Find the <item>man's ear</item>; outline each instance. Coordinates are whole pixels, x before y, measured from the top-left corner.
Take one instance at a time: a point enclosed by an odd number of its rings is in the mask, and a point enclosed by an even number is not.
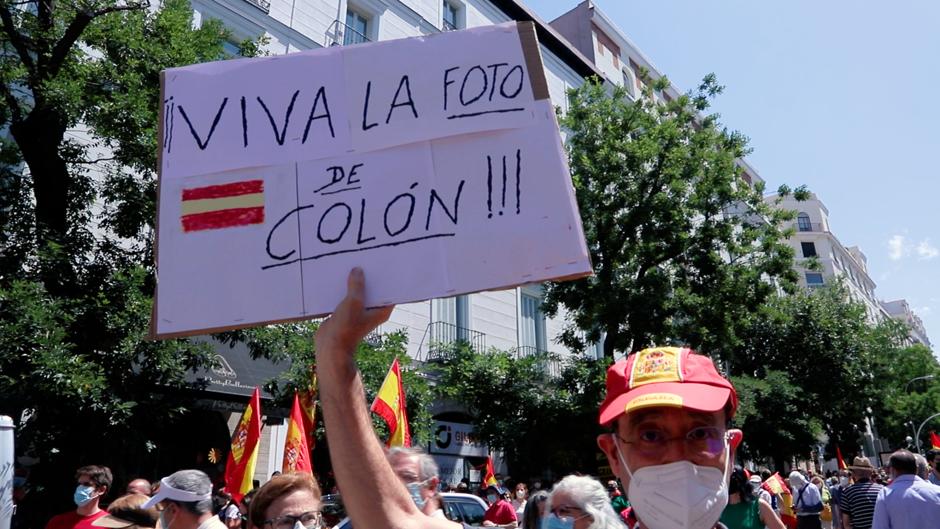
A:
[[[597,436],[597,444],[601,451],[607,456],[608,462],[612,472],[616,476],[621,476],[621,467],[615,444],[614,435],[610,433],[603,433]]]
[[[739,446],[743,440],[743,431],[739,429],[730,429],[728,431],[730,447],[732,452],[736,451]]]

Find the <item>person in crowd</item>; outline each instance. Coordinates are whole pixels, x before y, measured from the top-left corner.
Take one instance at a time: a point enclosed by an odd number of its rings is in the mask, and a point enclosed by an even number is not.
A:
[[[149,499],[149,495],[130,493],[115,500],[108,506],[106,515],[92,522],[92,526],[113,529],[152,529],[156,527],[159,516],[157,510],[152,507],[146,509],[142,507]]]
[[[871,529],[875,503],[879,493],[883,487],[870,479],[875,469],[868,459],[857,455],[853,461],[853,465],[848,467],[855,483],[843,489],[839,503],[844,529]]]
[[[833,529],[843,529],[843,519],[840,504],[843,491],[851,484],[851,475],[850,471],[846,469],[838,472],[836,476],[836,483],[830,487],[830,491],[832,498],[831,502],[833,514]]]
[[[926,452],[926,457],[930,471],[927,479],[931,484],[940,485],[940,450],[932,449]]]
[[[553,487],[546,504],[546,515],[543,522],[543,529],[559,529],[565,527],[575,529],[622,529],[623,525],[617,513],[613,510],[608,492],[600,482],[590,477],[571,475],[565,477]]]
[[[629,507],[629,503],[620,489],[616,480],[608,480],[607,487],[608,494],[611,501],[612,507],[618,515]]]
[[[913,454],[916,462],[916,475],[922,479],[926,481],[928,479],[929,471],[929,467],[927,461],[925,457],[919,454]]]
[[[833,521],[832,500],[831,491],[822,477],[818,475],[814,475],[810,480],[811,483],[816,486],[820,492],[823,508],[820,514],[821,525],[823,529],[833,529]]]
[[[714,529],[727,501],[727,479],[742,432],[725,427],[737,408],[737,396],[731,383],[719,374],[711,360],[688,349],[654,348],[635,353],[609,367],[607,378],[607,396],[601,408],[599,423],[612,426],[613,432],[600,435],[597,440],[612,469],[625,486],[635,517],[630,529]],[[355,350],[362,339],[390,316],[393,306],[366,309],[366,277],[358,267],[347,276],[347,294],[330,317],[319,325],[315,340],[316,363],[326,434],[336,478],[344,492],[344,503],[355,524],[362,528],[431,529],[457,529],[457,523],[430,518],[418,509],[384,457],[382,447],[373,430],[361,377],[355,362]]]
[[[547,491],[540,490],[532,492],[528,499],[521,520],[520,529],[542,529],[541,522],[545,515],[545,507],[549,495]]]
[[[218,490],[213,496],[214,509],[217,513],[220,520],[225,524],[228,529],[240,529],[242,526],[243,518],[241,510],[238,502],[234,500],[230,494],[223,490]]]
[[[599,423],[613,427],[613,433],[598,435],[598,445],[607,457],[611,469],[624,485],[631,506],[625,515],[630,529],[710,529],[723,526],[717,522],[728,500],[728,479],[733,463],[735,449],[742,439],[742,432],[726,428],[737,407],[737,395],[731,383],[719,374],[711,359],[684,348],[661,347],[642,350],[615,363],[608,369],[606,382],[607,394],[600,411]]]
[[[303,472],[276,475],[259,489],[250,502],[249,513],[249,529],[318,529],[322,526],[321,503],[321,491],[316,481],[311,474]],[[377,498],[377,503],[382,499]]]
[[[72,497],[77,509],[54,516],[46,525],[46,529],[91,529],[92,522],[107,514],[99,505],[100,501],[109,491],[113,481],[111,470],[107,466],[93,465],[87,465],[76,470],[76,479],[77,485]]]
[[[511,503],[505,499],[506,489],[499,485],[489,485],[484,490],[486,500],[489,506],[484,515],[483,527],[497,527],[505,529],[515,529],[518,525],[518,519]]]
[[[873,518],[872,529],[934,529],[940,526],[940,486],[933,485],[916,475],[917,469],[917,461],[913,454],[906,450],[898,450],[889,457],[889,466],[892,478],[891,484],[880,490],[876,500]]]
[[[151,484],[148,480],[141,478],[135,478],[130,481],[126,487],[125,494],[139,494],[150,497],[151,493]]]
[[[387,454],[387,459],[398,477],[405,486],[419,510],[432,517],[446,519],[441,498],[438,492],[438,486],[440,482],[438,467],[433,458],[419,449],[413,448],[392,447]]]
[[[518,520],[521,520],[524,512],[528,497],[528,490],[527,486],[524,482],[520,482],[515,485],[513,496],[510,503],[515,510]]]
[[[228,529],[213,511],[212,485],[208,476],[200,470],[189,469],[178,471],[161,479],[159,488],[142,508],[155,507],[159,513],[160,529]]]
[[[756,473],[751,475],[748,479],[754,497],[764,501],[773,509],[773,502],[772,495],[766,490],[762,488],[762,480],[759,474]]]
[[[720,521],[729,529],[785,529],[783,522],[773,510],[770,504],[756,495],[754,487],[747,477],[743,469],[739,467],[735,467],[731,474],[729,482],[729,497],[728,504],[722,512]],[[754,474],[757,479],[759,484],[760,477]]]
[[[821,525],[820,514],[823,509],[822,499],[821,494],[817,486],[807,480],[803,473],[799,471],[792,471],[788,478],[794,500],[793,506],[797,517],[797,529],[821,529]]]

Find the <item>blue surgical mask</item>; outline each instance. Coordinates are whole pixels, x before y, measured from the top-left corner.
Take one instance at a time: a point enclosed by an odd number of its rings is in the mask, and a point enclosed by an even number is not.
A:
[[[412,483],[405,484],[415,504],[419,510],[423,510],[427,502],[427,500],[423,497],[421,493],[423,486],[423,482],[412,482]]]
[[[73,495],[73,500],[76,506],[80,507],[88,503],[96,497],[94,486],[88,486],[78,485]]]
[[[562,518],[552,513],[548,513],[542,520],[541,529],[573,529],[574,525],[574,519],[567,517]]]
[[[487,497],[488,502],[491,504],[495,503],[497,501],[498,497],[496,494],[488,494]]]

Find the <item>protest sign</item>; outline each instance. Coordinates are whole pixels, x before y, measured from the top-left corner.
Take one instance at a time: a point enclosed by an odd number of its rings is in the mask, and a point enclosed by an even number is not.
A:
[[[345,294],[345,276],[354,265],[364,268],[368,280],[367,303],[373,307],[590,274],[588,254],[532,25],[512,23],[426,37],[312,51],[277,57],[225,61],[169,70],[163,75],[157,254],[158,281],[152,333],[161,338],[315,317],[330,312]]]

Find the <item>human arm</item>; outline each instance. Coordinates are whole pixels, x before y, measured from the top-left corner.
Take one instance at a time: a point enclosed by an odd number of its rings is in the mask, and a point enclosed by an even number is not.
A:
[[[343,493],[343,502],[355,527],[377,527],[393,529],[458,529],[456,523],[427,516],[418,510],[406,489],[387,462],[382,446],[374,433],[365,398],[364,387],[355,362],[355,351],[362,338],[390,316],[392,307],[366,309],[364,304],[365,294],[365,276],[359,268],[350,271],[347,283],[347,294],[330,317],[320,325],[315,339],[316,361],[320,399],[333,468],[339,485]]]
[[[852,529],[851,517],[847,514],[843,513],[842,515],[843,525],[843,529]]]
[[[758,499],[759,505],[759,513],[761,521],[767,529],[786,529],[786,528],[779,516],[774,511],[770,504],[762,499]]]

